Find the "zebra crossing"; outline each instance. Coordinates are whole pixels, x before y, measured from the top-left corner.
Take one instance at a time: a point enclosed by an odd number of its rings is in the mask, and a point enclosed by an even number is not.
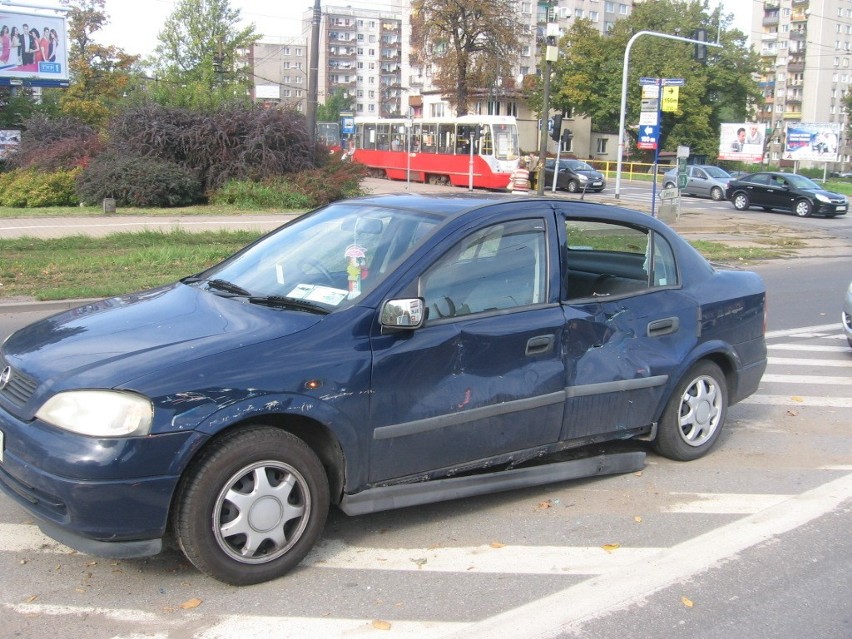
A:
[[[56,634],[95,639],[263,639],[314,637],[492,637],[498,634],[515,637],[547,636],[548,628],[578,628],[587,620],[640,601],[648,594],[684,580],[847,502],[852,496],[852,450],[806,469],[799,458],[789,461],[797,476],[790,483],[772,482],[772,490],[732,478],[731,483],[715,485],[695,479],[718,467],[742,468],[736,447],[724,445],[706,460],[679,465],[651,456],[648,467],[639,473],[437,505],[425,516],[415,509],[355,518],[334,517],[328,532],[298,570],[279,581],[238,590],[201,577],[175,553],[143,562],[106,560],[78,554],[47,537],[10,501],[0,495],[0,637],[48,637]],[[852,403],[852,354],[837,323],[768,333],[769,365],[758,393],[732,409],[732,444],[754,437],[788,436],[783,418],[802,411],[829,411],[837,420]],[[756,414],[766,421],[752,425]]]

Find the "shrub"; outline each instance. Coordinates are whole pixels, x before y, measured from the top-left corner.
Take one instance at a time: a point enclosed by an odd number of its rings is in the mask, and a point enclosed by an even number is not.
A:
[[[193,172],[170,161],[152,157],[126,156],[114,153],[103,153],[95,158],[81,173],[77,182],[77,192],[83,202],[96,203],[108,197],[116,198],[116,205],[142,207],[168,207],[189,205],[203,200],[200,180]]]
[[[64,169],[68,170],[87,164],[90,158],[100,152],[103,146],[96,132],[90,127],[73,117],[52,118],[39,114],[26,120],[23,124],[20,147],[9,158],[8,163],[11,168],[36,169],[49,172]]]
[[[73,206],[79,202],[75,186],[79,169],[53,171],[47,172],[30,169],[24,170],[19,169],[0,175],[0,206],[23,208],[29,208],[55,206]]]
[[[230,205],[245,209],[263,209],[270,208],[293,209],[303,209],[312,208],[312,202],[303,194],[293,191],[287,180],[283,179],[266,181],[262,183],[245,180],[230,180],[221,188],[213,192],[210,197],[211,203]]]

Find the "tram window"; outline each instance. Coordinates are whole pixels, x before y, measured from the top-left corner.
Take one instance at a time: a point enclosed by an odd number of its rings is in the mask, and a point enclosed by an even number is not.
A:
[[[372,150],[376,149],[376,124],[364,124],[364,133],[362,141],[363,147],[365,149]]]
[[[439,130],[438,141],[438,153],[449,154],[454,154],[455,130],[455,124],[440,124],[438,128]]]
[[[422,124],[422,148],[423,152],[435,153],[437,149],[436,150],[437,124]]]
[[[480,146],[480,154],[485,155],[493,155],[493,142],[491,132],[491,125],[482,125],[481,129]]]
[[[418,123],[409,128],[409,149],[413,152],[420,152],[421,148],[421,127]]]
[[[377,149],[382,150],[389,150],[390,146],[391,126],[386,123],[380,123],[377,128]]]
[[[470,153],[470,143],[474,133],[475,125],[459,125],[457,129],[457,136],[456,153],[466,155]]]

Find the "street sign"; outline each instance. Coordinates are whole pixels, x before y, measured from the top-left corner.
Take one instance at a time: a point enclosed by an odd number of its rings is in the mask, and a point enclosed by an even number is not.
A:
[[[658,126],[645,125],[639,127],[637,146],[639,149],[648,150],[653,150],[657,149],[657,142],[659,135],[659,130]]]
[[[659,191],[659,197],[664,200],[673,199],[678,196],[678,189],[674,188],[669,188],[667,189],[663,189]]]
[[[660,81],[659,78],[651,77],[640,77],[640,85],[651,85],[658,86]]]
[[[661,80],[663,86],[684,86],[686,81],[682,78],[665,78]]]
[[[641,99],[641,111],[657,111],[659,108],[659,99]]]
[[[663,86],[662,105],[662,111],[667,112],[676,112],[678,104],[679,90],[679,86]]]
[[[658,113],[655,109],[655,111],[641,111],[640,114],[639,125],[647,125],[656,126],[659,122],[658,117]]]
[[[687,187],[688,181],[688,177],[687,173],[677,173],[677,185],[678,189],[683,189]]]
[[[658,85],[642,85],[641,89],[642,91],[642,99],[658,99],[660,91]]]

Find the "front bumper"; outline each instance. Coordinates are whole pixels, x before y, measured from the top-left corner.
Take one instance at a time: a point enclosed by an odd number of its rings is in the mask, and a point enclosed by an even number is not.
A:
[[[69,433],[35,422],[20,422],[0,408],[0,430],[3,434],[3,452],[0,464],[0,490],[38,519],[45,533],[70,547],[92,554],[114,557],[144,556],[158,553],[166,531],[172,496],[179,479],[180,460],[191,449],[198,434],[192,431],[128,439],[97,439]]]

